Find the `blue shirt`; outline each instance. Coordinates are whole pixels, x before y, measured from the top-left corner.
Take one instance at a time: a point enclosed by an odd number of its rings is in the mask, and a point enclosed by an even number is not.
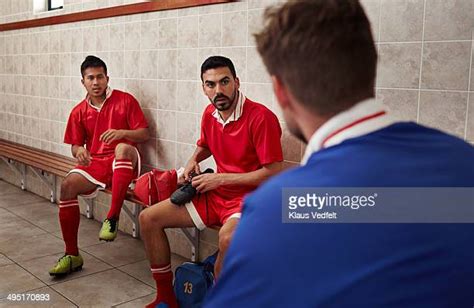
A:
[[[241,219],[225,259],[222,274],[207,300],[205,307],[442,307],[474,307],[474,224],[282,224],[282,187],[474,187],[474,148],[460,139],[413,123],[396,123],[362,136],[350,139],[312,154],[305,165],[285,172],[271,179],[246,199]]]

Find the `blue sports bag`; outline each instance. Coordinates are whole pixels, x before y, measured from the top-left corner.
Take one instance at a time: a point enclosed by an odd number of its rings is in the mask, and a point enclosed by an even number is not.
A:
[[[209,257],[202,262],[186,262],[179,266],[175,271],[174,290],[180,308],[197,308],[202,306],[205,297],[209,290],[214,285],[214,266],[217,256],[217,252]]]

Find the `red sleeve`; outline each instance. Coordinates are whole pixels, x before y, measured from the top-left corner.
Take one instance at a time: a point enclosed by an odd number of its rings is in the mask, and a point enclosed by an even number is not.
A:
[[[86,142],[86,132],[85,128],[82,124],[81,118],[82,116],[80,108],[77,107],[72,110],[68,120],[64,137],[64,143],[74,145],[78,145],[83,146]]]
[[[199,146],[205,148],[209,148],[206,137],[205,130],[206,116],[208,112],[208,108],[207,107],[203,114],[201,121],[201,127],[200,138],[197,142],[197,146]]]
[[[127,118],[130,130],[135,130],[141,128],[148,128],[148,124],[144,114],[138,102],[132,95],[128,95],[129,103],[129,108]]]
[[[283,161],[283,156],[281,144],[281,139],[282,131],[277,117],[269,110],[265,109],[256,116],[251,126],[252,132],[252,140],[255,147],[259,162],[262,165]]]

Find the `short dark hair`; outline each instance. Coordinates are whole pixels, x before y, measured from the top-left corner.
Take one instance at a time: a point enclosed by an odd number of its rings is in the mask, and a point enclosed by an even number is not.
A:
[[[222,67],[228,67],[232,74],[235,79],[236,77],[236,73],[234,65],[230,59],[223,56],[211,56],[205,60],[201,66],[201,80],[203,80],[203,75],[207,70]]]
[[[368,19],[358,0],[297,0],[288,2],[284,5],[270,8],[265,11],[265,27],[260,33],[255,34],[258,50],[270,74],[278,77],[289,89],[296,99],[318,115],[332,115],[349,108],[361,100],[374,96],[374,89],[376,73],[377,55]]]
[[[97,57],[92,55],[88,55],[82,63],[81,66],[81,73],[82,77],[84,77],[84,73],[87,68],[94,67],[103,67],[105,73],[107,76],[107,67],[104,61]]]

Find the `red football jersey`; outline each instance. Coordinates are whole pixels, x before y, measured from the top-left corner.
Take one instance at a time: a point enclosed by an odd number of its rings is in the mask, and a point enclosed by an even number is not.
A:
[[[203,113],[201,125],[201,136],[197,143],[198,146],[205,147],[209,149],[215,159],[218,173],[245,173],[257,170],[264,165],[276,162],[282,161],[283,157],[280,138],[282,133],[278,118],[267,108],[261,104],[245,99],[244,103],[235,107],[241,109],[236,111],[240,116],[236,121],[229,121],[224,125],[217,120],[215,115],[215,106],[209,105]],[[231,185],[218,187],[219,194],[227,199],[231,199],[235,197],[242,196],[256,188]]]
[[[73,145],[85,145],[92,156],[105,156],[114,154],[115,146],[119,143],[135,144],[128,140],[117,140],[110,144],[107,144],[99,140],[100,135],[109,129],[120,129],[133,130],[141,128],[147,128],[148,124],[139,104],[137,100],[130,94],[117,90],[112,90],[108,93],[105,101],[100,109],[89,103],[87,98],[74,107],[70,115],[66,128],[64,142]]]

